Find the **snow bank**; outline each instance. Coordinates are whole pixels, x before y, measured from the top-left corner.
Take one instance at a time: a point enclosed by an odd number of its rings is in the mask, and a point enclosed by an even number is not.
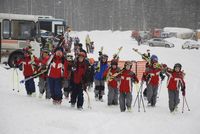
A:
[[[21,89],[19,93],[12,91],[12,80],[13,69],[6,70],[0,66],[0,96],[1,100],[0,111],[0,134],[34,134],[38,133],[45,134],[49,134],[53,133],[64,134],[70,133],[75,134],[108,134],[112,133],[117,134],[134,134],[132,133],[141,134],[155,134],[159,133],[166,134],[199,134],[200,130],[200,100],[199,102],[200,95],[199,91],[200,83],[200,72],[199,70],[200,62],[199,58],[200,54],[199,50],[183,50],[179,47],[172,48],[150,47],[146,45],[138,46],[136,41],[130,37],[130,31],[123,32],[101,31],[94,31],[90,32],[76,32],[72,33],[80,37],[81,41],[84,45],[86,34],[89,34],[91,38],[95,43],[96,51],[92,56],[98,57],[98,51],[102,45],[104,48],[104,52],[108,54],[110,60],[112,56],[120,46],[124,47],[120,54],[120,59],[125,60],[142,60],[140,56],[131,50],[133,47],[138,49],[140,52],[145,53],[147,49],[150,49],[151,54],[155,54],[159,57],[159,62],[166,63],[170,68],[176,63],[181,63],[186,74],[185,78],[186,84],[186,97],[191,110],[189,113],[185,107],[185,113],[181,114],[182,102],[182,97],[180,93],[180,99],[179,112],[174,115],[170,114],[168,107],[168,95],[166,85],[166,80],[163,82],[161,91],[155,108],[147,107],[147,102],[145,102],[146,113],[143,113],[143,108],[139,113],[137,107],[133,107],[132,112],[120,113],[119,106],[107,107],[107,86],[106,88],[104,98],[104,102],[95,101],[93,89],[89,92],[91,100],[92,109],[87,109],[87,96],[85,96],[84,111],[79,111],[70,107],[68,100],[63,99],[63,102],[61,106],[54,106],[51,101],[45,100],[44,98],[40,99],[39,98],[27,97],[24,91],[24,85],[20,85]],[[176,45],[181,44],[185,40],[174,38],[167,39]],[[133,102],[136,97],[136,92],[134,88],[133,93]],[[19,80],[23,79],[22,73],[19,71]],[[38,92],[37,82],[36,83],[37,96]]]

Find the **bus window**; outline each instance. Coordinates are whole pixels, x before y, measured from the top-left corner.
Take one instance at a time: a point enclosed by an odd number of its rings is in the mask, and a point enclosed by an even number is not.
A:
[[[11,23],[11,37],[12,39],[21,40],[33,40],[36,35],[36,27],[34,22],[32,21],[16,20],[12,20]]]
[[[2,28],[3,32],[3,39],[8,39],[10,36],[10,21],[8,20],[3,20]]]
[[[45,30],[49,32],[52,32],[52,22],[44,21],[39,21],[40,30]]]

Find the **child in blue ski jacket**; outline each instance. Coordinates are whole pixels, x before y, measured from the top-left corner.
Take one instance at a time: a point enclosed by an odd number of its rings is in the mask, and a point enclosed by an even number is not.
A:
[[[104,72],[107,70],[108,66],[107,59],[108,61],[108,56],[106,54],[102,54],[104,55],[101,55],[99,59],[100,65],[99,67],[97,62],[95,65],[95,68],[96,70],[94,78],[95,86],[95,99],[98,100],[103,101],[103,98],[105,86],[105,80],[103,76]]]

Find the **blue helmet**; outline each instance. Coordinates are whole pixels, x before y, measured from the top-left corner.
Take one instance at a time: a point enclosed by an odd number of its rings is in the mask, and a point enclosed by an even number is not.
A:
[[[152,55],[150,59],[151,59],[151,62],[158,62],[158,57],[156,55]]]

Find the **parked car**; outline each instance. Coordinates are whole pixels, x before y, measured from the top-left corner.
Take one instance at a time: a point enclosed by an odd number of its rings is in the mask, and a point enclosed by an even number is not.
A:
[[[174,47],[174,44],[169,42],[164,39],[160,38],[153,38],[147,41],[148,45],[153,47],[154,46],[165,47],[170,48]]]
[[[200,43],[194,40],[190,40],[186,41],[182,46],[182,49],[199,49],[200,47]]]

